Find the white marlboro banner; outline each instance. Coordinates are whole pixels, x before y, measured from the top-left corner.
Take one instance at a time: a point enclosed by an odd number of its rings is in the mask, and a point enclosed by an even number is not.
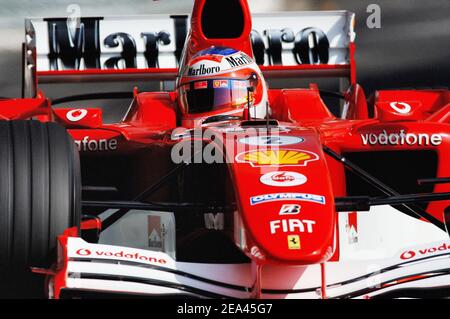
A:
[[[52,71],[100,69],[146,69],[150,68],[169,69],[177,68],[190,23],[189,16],[152,15],[135,17],[102,17],[80,18],[77,22],[64,18],[32,19],[26,20],[26,49],[36,53],[36,61],[27,59],[28,63],[37,65],[37,72]],[[350,60],[349,45],[354,39],[354,14],[347,11],[309,11],[307,12],[285,12],[253,15],[253,30],[251,34],[254,56],[259,65],[268,66],[292,66],[305,64],[313,66],[318,64],[341,65],[348,65]]]

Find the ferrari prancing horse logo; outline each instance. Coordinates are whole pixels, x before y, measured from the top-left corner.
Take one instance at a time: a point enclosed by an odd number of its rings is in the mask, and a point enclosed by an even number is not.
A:
[[[298,235],[289,235],[287,236],[288,242],[288,248],[291,250],[296,250],[301,249],[300,238]]]
[[[239,154],[236,158],[237,162],[244,163],[249,163],[252,167],[271,166],[306,166],[308,162],[315,161],[319,159],[318,155],[314,153],[308,151],[300,150],[264,150],[262,151],[250,151]]]

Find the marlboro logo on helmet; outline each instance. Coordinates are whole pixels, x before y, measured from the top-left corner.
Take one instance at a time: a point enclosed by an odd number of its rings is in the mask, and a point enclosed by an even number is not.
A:
[[[208,75],[220,72],[221,70],[222,69],[218,66],[214,67],[207,67],[203,64],[200,64],[197,68],[191,67],[193,68],[189,68],[188,73],[189,76],[193,76]]]

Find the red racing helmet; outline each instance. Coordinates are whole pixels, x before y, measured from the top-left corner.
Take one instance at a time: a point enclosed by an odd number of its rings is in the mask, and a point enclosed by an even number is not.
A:
[[[181,111],[185,114],[198,114],[207,113],[207,115],[222,114],[240,115],[250,102],[250,113],[253,118],[264,118],[266,114],[267,88],[262,74],[256,63],[245,53],[231,48],[219,47],[211,47],[195,54],[189,62],[182,68],[177,85],[177,96]]]

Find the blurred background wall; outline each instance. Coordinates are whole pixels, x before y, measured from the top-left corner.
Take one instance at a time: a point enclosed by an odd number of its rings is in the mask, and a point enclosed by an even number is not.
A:
[[[263,12],[293,10],[347,9],[356,13],[357,19],[356,31],[358,79],[369,95],[377,88],[411,88],[450,87],[450,0],[444,0],[311,0],[249,0],[252,12]],[[194,0],[163,0],[159,1],[145,0],[65,0],[20,0],[10,1],[2,0],[0,11],[0,96],[19,96],[21,91],[21,43],[24,37],[24,18],[31,17],[67,16],[67,6],[74,3],[80,6],[82,16],[130,15],[160,13],[190,13]],[[371,3],[377,3],[381,9],[381,29],[370,29],[366,26],[367,7]]]

